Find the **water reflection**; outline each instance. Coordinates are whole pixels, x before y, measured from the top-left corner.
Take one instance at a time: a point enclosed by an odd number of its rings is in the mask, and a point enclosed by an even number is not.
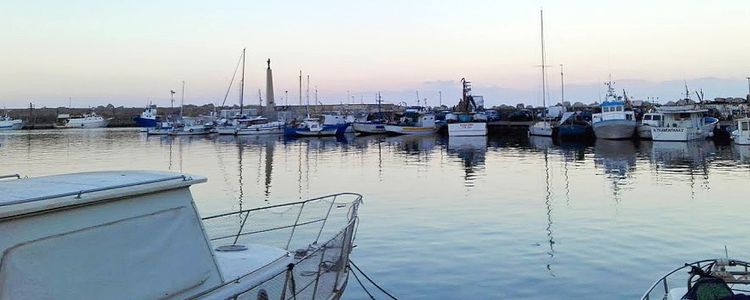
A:
[[[473,187],[477,177],[476,173],[484,168],[485,159],[487,151],[487,144],[488,140],[486,136],[469,136],[465,137],[449,137],[448,142],[448,155],[455,155],[462,160],[464,172],[464,183],[466,187]]]
[[[594,161],[595,165],[603,170],[606,177],[611,181],[612,193],[615,201],[619,202],[622,190],[628,186],[628,179],[635,169],[636,163],[636,147],[633,141],[629,140],[611,140],[597,139],[594,146]]]

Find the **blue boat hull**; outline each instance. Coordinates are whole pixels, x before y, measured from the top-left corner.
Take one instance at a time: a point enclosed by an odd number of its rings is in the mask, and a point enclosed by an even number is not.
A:
[[[574,124],[572,125],[568,124],[558,126],[558,135],[562,138],[582,138],[586,137],[590,134],[589,130],[590,126],[582,125]]]
[[[133,118],[133,119],[138,127],[156,127],[158,122],[161,121],[157,118],[158,119],[147,119],[139,117],[138,117]]]

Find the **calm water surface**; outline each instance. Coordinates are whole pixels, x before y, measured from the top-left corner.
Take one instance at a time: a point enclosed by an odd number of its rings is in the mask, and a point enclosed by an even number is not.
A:
[[[746,212],[750,209],[750,147],[702,143],[662,143],[619,141],[599,141],[593,145],[566,144],[555,145],[549,139],[520,137],[451,139],[435,137],[358,137],[285,140],[279,137],[148,137],[134,130],[107,129],[17,132],[0,134],[0,174],[15,173],[31,176],[98,170],[129,169],[173,170],[207,176],[210,182],[192,187],[201,215],[287,202],[342,191],[359,192],[365,197],[353,260],[387,289],[402,299],[636,299],[658,276],[688,261],[723,256],[725,244],[731,256],[747,259],[750,242],[745,236],[750,225]],[[352,279],[344,299],[368,299]]]

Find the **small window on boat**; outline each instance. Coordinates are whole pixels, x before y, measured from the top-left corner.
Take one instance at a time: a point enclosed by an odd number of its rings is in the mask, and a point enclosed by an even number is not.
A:
[[[741,130],[746,131],[750,130],[750,122],[742,122],[741,125]]]
[[[685,119],[689,119],[690,117],[690,113],[680,113],[679,115],[679,119],[683,120]]]
[[[645,117],[644,115],[644,120],[651,120],[652,118],[652,116],[650,115],[646,115]]]
[[[626,114],[626,120],[632,120],[632,117],[634,117],[630,114]]]
[[[623,107],[618,106],[616,109],[618,112],[621,111],[623,111]]]
[[[653,118],[653,120],[658,121],[662,120],[661,119],[661,116],[657,115],[654,115]]]

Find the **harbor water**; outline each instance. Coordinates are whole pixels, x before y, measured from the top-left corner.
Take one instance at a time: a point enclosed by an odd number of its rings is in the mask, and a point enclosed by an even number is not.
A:
[[[224,136],[147,136],[135,129],[9,131],[0,135],[0,173],[33,176],[89,171],[125,169],[168,170],[207,176],[209,182],[192,188],[200,214],[208,215],[294,201],[339,192],[356,192],[364,195],[364,204],[360,209],[360,223],[352,260],[379,284],[401,299],[635,299],[664,273],[686,262],[726,256],[747,259],[750,240],[744,236],[750,226],[748,193],[750,178],[750,146],[720,145],[710,141],[686,143],[672,142],[597,141],[592,144],[557,144],[548,138],[527,136],[450,138],[434,136],[421,137],[355,136],[285,140],[279,136],[242,137]],[[369,299],[351,277],[343,299]]]

